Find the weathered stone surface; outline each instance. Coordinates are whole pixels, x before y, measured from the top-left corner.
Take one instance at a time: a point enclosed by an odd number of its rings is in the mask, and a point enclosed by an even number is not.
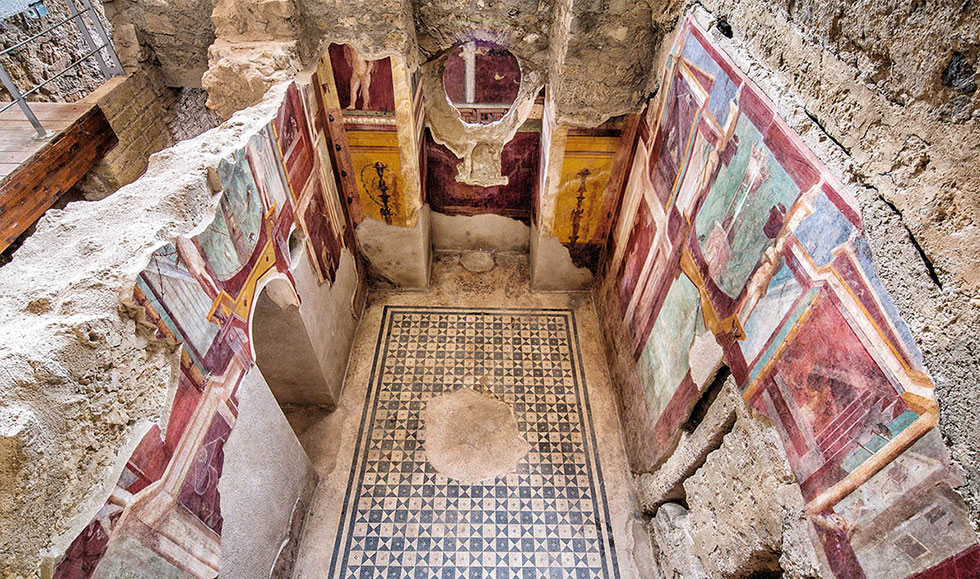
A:
[[[591,286],[594,276],[588,268],[579,267],[573,262],[569,250],[555,237],[549,234],[538,231],[537,226],[532,226],[531,237],[531,263],[532,289],[546,291],[564,291],[585,290]]]
[[[360,248],[370,265],[376,278],[392,283],[398,287],[420,289],[428,287],[429,281],[429,262],[431,258],[430,241],[429,210],[427,206],[420,211],[417,224],[413,227],[403,227],[391,225],[372,219],[365,219],[357,228],[357,236]]]
[[[269,87],[276,83],[291,80],[302,67],[295,42],[240,42],[230,43],[219,39],[209,50],[210,67],[203,77],[202,82],[209,95],[207,106],[216,111],[221,118],[228,118],[235,112],[253,105],[262,99]]]
[[[732,431],[725,436],[720,448],[708,454],[704,464],[682,484],[688,509],[676,503],[666,503],[658,508],[651,529],[661,574],[666,577],[743,577],[766,573],[780,573],[785,577],[823,577],[818,557],[813,545],[803,497],[787,460],[777,431],[762,418],[754,416],[739,398],[735,410],[737,417]]]
[[[980,172],[975,170],[980,153],[980,92],[971,90],[969,69],[975,69],[980,48],[980,4],[895,4],[879,0],[780,2],[765,0],[712,1],[703,3],[702,24],[711,25],[722,16],[731,28],[731,40],[714,26],[711,31],[716,40],[780,108],[783,118],[857,196],[879,274],[917,341],[934,380],[941,410],[940,427],[951,444],[952,455],[967,471],[967,484],[961,490],[970,506],[973,520],[980,520],[980,419],[974,409],[980,371],[980,339],[973,330],[980,321],[980,232],[976,225]]]
[[[105,4],[106,14],[114,29],[114,42],[127,68],[141,63],[159,68],[167,86],[200,88],[202,75],[208,67],[208,48],[215,40],[215,29],[211,19],[213,0],[180,0],[173,2],[150,0],[107,0]]]
[[[646,96],[654,62],[652,55],[663,34],[654,27],[651,4],[656,5],[660,2],[629,2],[622,0],[599,2],[577,2],[570,0],[559,0],[554,23],[549,81],[557,122],[575,125],[594,126],[616,115],[637,111]]]
[[[488,252],[478,251],[469,251],[463,253],[460,258],[461,265],[468,271],[474,273],[483,273],[492,270],[494,266],[494,259],[492,254]]]
[[[82,53],[78,48],[84,46],[82,38],[73,22],[52,31],[9,54],[0,56],[0,62],[20,91],[25,92],[65,69],[70,64]],[[74,102],[85,96],[105,80],[94,59],[87,59],[81,65],[45,86],[28,98],[33,101],[61,101]],[[25,40],[69,16],[69,12],[64,2],[47,2],[49,15],[42,18],[31,18],[21,15],[16,15],[0,22],[0,49],[6,49]],[[102,21],[106,23],[101,1],[93,0],[93,6]],[[10,94],[0,85],[0,101],[10,102]]]
[[[655,472],[640,474],[636,479],[638,498],[642,509],[649,514],[654,514],[660,506],[667,502],[681,500],[685,494],[683,483],[702,466],[710,453],[719,448],[725,435],[729,433],[734,425],[737,407],[743,404],[737,386],[730,377],[693,433],[682,438],[673,454]]]
[[[438,471],[453,479],[471,484],[505,475],[515,470],[517,464],[527,453],[531,446],[521,437],[513,411],[509,405],[487,393],[482,393],[468,387],[464,387],[454,392],[436,397],[428,401],[420,414],[424,424],[424,447],[428,461]]]

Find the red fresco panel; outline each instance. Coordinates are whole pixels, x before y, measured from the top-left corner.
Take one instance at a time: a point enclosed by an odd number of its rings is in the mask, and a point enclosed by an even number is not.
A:
[[[313,169],[313,148],[309,138],[310,134],[297,87],[294,82],[287,90],[285,98],[274,122],[274,126],[276,130],[276,139],[280,147],[288,180],[294,199],[298,199],[306,184]]]
[[[223,447],[232,429],[220,414],[215,414],[192,466],[188,473],[177,501],[220,536],[223,520],[220,513],[220,496],[218,490],[218,481],[223,469]]]
[[[126,469],[132,474],[136,476],[136,480],[130,483],[124,490],[135,494],[161,478],[172,456],[172,452],[164,445],[159,426],[153,425],[137,446],[127,463]]]
[[[755,89],[748,84],[743,84],[741,88],[739,103],[740,110],[756,127],[762,134],[766,134],[766,130],[772,122],[774,115],[767,102]]]
[[[426,152],[426,193],[433,210],[450,215],[465,215],[496,214],[529,222],[537,188],[540,144],[540,132],[517,132],[512,140],[505,145],[502,154],[502,172],[510,179],[507,185],[488,187],[478,187],[456,181],[458,159],[449,149],[435,142],[428,136],[425,144]]]
[[[331,44],[328,49],[341,109],[391,112],[395,111],[391,63],[390,57],[372,61],[363,60],[351,46],[338,44]],[[352,66],[355,62],[361,68],[362,78],[352,86]],[[365,80],[367,83],[368,102],[366,107],[363,97]],[[352,88],[355,93],[355,105],[351,107],[351,98]]]
[[[841,253],[831,262],[834,268],[846,282],[849,289],[853,291],[858,300],[862,304],[885,338],[893,344],[902,354],[903,359],[911,366],[915,364],[903,349],[903,343],[893,330],[891,324],[886,315],[879,307],[875,299],[874,292],[866,284],[859,267],[849,255]]]
[[[819,182],[820,178],[819,169],[813,165],[807,154],[800,148],[804,146],[791,136],[789,129],[780,123],[772,123],[765,133],[764,141],[770,151],[786,172],[794,181],[802,192],[807,191]]]
[[[641,199],[627,245],[619,274],[619,296],[621,312],[624,315],[636,289],[643,267],[651,248],[656,232],[656,227],[645,199]]]
[[[672,440],[679,434],[680,428],[690,417],[691,410],[698,399],[699,394],[689,372],[684,378],[662,413],[654,428],[654,435],[657,447],[662,453],[673,448]]]
[[[863,438],[887,433],[887,423],[906,408],[893,387],[830,299],[817,299],[813,313],[774,364],[773,375],[778,376],[785,402],[792,406],[800,428],[809,431],[809,438],[816,441],[818,447],[809,449],[817,453],[825,463],[815,472],[810,472],[792,452],[790,460],[808,500],[844,476],[841,464],[846,450],[854,449]],[[821,447],[819,440],[835,441],[845,435],[844,445]],[[766,381],[765,389],[780,387],[774,379]],[[792,426],[785,422],[783,431],[790,433]],[[787,446],[795,446],[798,440],[787,441]],[[862,406],[854,410],[854,402]],[[780,417],[769,417],[782,422]]]
[[[317,180],[310,202],[305,209],[303,217],[312,250],[309,257],[323,280],[334,282],[336,271],[339,266],[341,252],[341,241],[333,225],[330,221],[319,180]]]
[[[916,574],[908,579],[975,579],[980,578],[980,545],[973,546],[931,568]]]
[[[201,396],[201,390],[193,381],[182,368],[178,378],[178,386],[176,391],[167,426],[165,443],[169,452],[174,452],[187,425],[196,408]]]

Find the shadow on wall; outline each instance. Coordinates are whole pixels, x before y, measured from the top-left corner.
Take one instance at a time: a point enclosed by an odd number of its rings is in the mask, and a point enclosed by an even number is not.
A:
[[[286,278],[277,278],[268,284],[257,299],[252,318],[252,341],[255,351],[255,361],[280,405],[308,405],[330,407],[335,405],[331,389],[320,366],[312,339],[300,310],[300,304]]]
[[[667,458],[704,387],[693,378],[707,359],[698,352],[707,338],[719,345],[746,402],[774,422],[799,485],[829,573],[839,577],[888,576],[975,572],[980,552],[962,500],[954,489],[962,483],[934,426],[939,415],[932,384],[912,337],[878,279],[855,201],[774,111],[774,106],[688,17],[668,61],[661,92],[651,101],[639,137],[600,299],[607,336],[622,337],[614,364],[624,386],[622,410],[633,467],[638,470],[654,469]]]
[[[273,306],[263,300],[300,303],[290,259],[289,236],[294,227],[302,231],[308,264],[320,285],[333,284],[343,248],[356,255],[350,232],[353,227],[335,190],[321,103],[312,86],[291,84],[275,119],[251,138],[246,147],[220,163],[210,182],[222,193],[213,222],[195,238],[179,238],[158,250],[138,279],[133,298],[160,339],[180,345],[179,377],[166,425],[153,425],[133,452],[107,504],[68,548],[54,575],[58,577],[83,577],[122,570],[134,575],[211,577],[219,572],[223,520],[218,485],[223,473],[224,445],[239,419],[239,385],[256,358],[252,344],[269,329],[262,320],[256,333],[252,320]],[[338,301],[346,307],[322,315],[349,318],[356,288]]]

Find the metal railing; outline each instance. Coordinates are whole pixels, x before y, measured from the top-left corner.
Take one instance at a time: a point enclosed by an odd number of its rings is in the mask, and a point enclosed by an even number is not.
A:
[[[74,22],[86,47],[86,52],[80,57],[73,61],[60,71],[28,90],[21,93],[0,62],[0,81],[10,94],[13,101],[0,108],[0,114],[15,105],[19,106],[21,110],[30,122],[36,132],[35,139],[45,139],[51,136],[31,109],[26,98],[37,92],[50,83],[76,68],[89,58],[94,58],[101,72],[107,78],[125,73],[103,25],[89,0],[80,0],[83,9],[79,10],[74,0],[64,0],[69,12],[69,16],[12,46],[0,51],[0,57],[22,48],[31,42],[59,28]],[[91,22],[95,37],[83,17],[86,13]],[[95,38],[100,42],[97,46]]]

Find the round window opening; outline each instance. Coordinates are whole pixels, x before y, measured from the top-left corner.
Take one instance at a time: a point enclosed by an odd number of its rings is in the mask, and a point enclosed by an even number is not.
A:
[[[504,47],[488,41],[472,40],[455,47],[446,60],[443,82],[449,100],[459,112],[464,122],[475,124],[489,124],[500,120],[509,110],[517,98],[521,81],[521,71],[518,59]]]

